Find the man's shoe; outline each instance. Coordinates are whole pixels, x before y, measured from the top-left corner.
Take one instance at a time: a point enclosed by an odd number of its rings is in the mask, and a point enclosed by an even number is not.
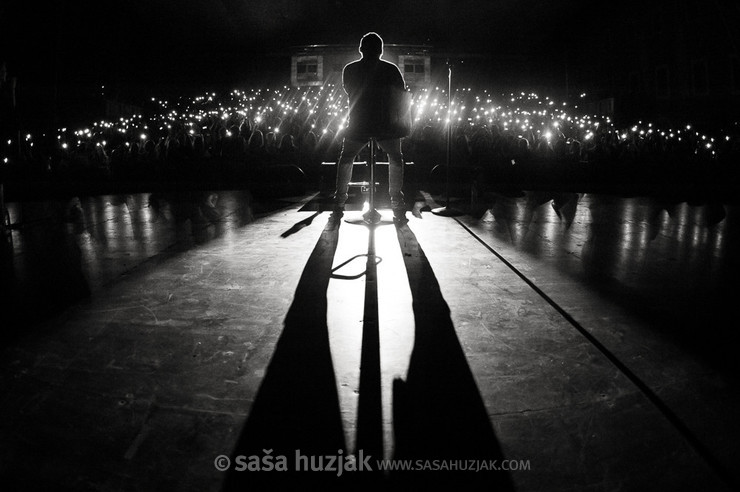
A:
[[[406,209],[404,208],[394,208],[393,210],[394,220],[395,222],[400,223],[404,223],[408,222],[408,220],[406,216]]]
[[[343,217],[344,213],[344,206],[336,205],[335,204],[332,210],[331,219],[335,221],[339,220]]]

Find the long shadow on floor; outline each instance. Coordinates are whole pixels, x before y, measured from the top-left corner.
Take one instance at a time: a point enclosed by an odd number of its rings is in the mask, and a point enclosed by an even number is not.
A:
[[[448,307],[431,266],[411,229],[406,224],[397,226],[397,235],[400,244],[412,294],[415,323],[415,340],[406,380],[395,379],[393,389],[393,411],[396,460],[412,460],[429,468],[458,466],[458,471],[447,472],[436,470],[399,472],[390,475],[395,484],[449,484],[467,490],[514,490],[509,475],[502,471],[485,471],[473,472],[466,470],[473,462],[477,466],[497,460],[500,466],[503,456],[481,396],[455,331]]]
[[[332,264],[338,241],[338,224],[330,220],[310,256],[298,284],[293,302],[285,318],[284,328],[231,459],[233,465],[237,465],[236,457],[245,456],[244,465],[250,465],[249,456],[257,456],[263,464],[263,457],[270,453],[276,465],[279,461],[276,457],[283,456],[287,457],[287,471],[232,471],[226,478],[223,490],[281,490],[298,486],[320,485],[336,480],[335,474],[296,471],[296,451],[305,457],[336,456],[346,451],[335,376],[330,350],[327,323],[327,290],[332,270]],[[309,457],[305,463],[310,467]]]
[[[375,240],[375,225],[369,225],[364,306],[362,344],[360,367],[359,392],[357,418],[356,453],[358,461],[362,461],[362,454],[380,458],[383,454],[383,430],[380,346],[377,265],[380,258],[376,257]],[[382,486],[382,475],[374,468],[372,473],[365,473],[355,479],[366,488]]]

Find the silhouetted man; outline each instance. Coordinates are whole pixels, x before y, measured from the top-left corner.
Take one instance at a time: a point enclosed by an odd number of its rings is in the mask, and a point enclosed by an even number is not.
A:
[[[400,139],[408,135],[409,127],[402,124],[404,110],[401,106],[406,88],[403,77],[397,66],[380,58],[383,52],[383,41],[378,34],[371,32],[362,36],[359,49],[362,58],[346,65],[343,70],[343,87],[349,98],[349,116],[337,169],[334,214],[337,218],[342,216],[348,195],[349,182],[352,176],[353,162],[355,158],[365,146],[370,138],[375,138],[379,147],[389,155],[389,192],[395,220],[405,220],[406,207],[402,191],[404,167]]]

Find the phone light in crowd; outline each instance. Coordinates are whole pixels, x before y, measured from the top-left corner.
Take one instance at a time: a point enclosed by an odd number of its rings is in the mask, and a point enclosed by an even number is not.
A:
[[[139,135],[142,141],[154,138],[166,127],[171,135],[179,132],[184,135],[200,133],[207,137],[214,133],[214,125],[220,125],[220,136],[234,136],[226,121],[248,126],[246,131],[260,129],[278,134],[280,126],[285,132],[287,125],[302,124],[306,131],[322,128],[321,134],[336,139],[346,126],[347,99],[340,86],[326,84],[316,88],[255,89],[244,91],[234,90],[219,97],[215,92],[192,98],[179,97],[174,104],[176,110],[164,110],[168,103],[151,98],[162,107],[162,112],[144,119],[142,115],[134,115],[129,119],[120,118],[114,123],[100,121],[89,128],[73,132],[82,141],[94,144],[113,132],[125,135]],[[515,135],[522,133],[531,145],[537,136],[544,137],[549,142],[566,138],[584,141],[597,141],[600,135],[613,135],[623,144],[638,145],[650,135],[668,139],[681,138],[681,131],[657,128],[651,123],[644,122],[618,129],[609,117],[579,114],[577,106],[571,115],[565,112],[566,101],[561,103],[549,97],[542,99],[536,94],[527,92],[500,94],[498,101],[486,89],[478,94],[470,94],[473,88],[457,89],[448,105],[445,90],[438,87],[418,90],[413,101],[415,126],[435,125],[460,128],[469,138],[475,135],[469,132],[494,130]],[[708,137],[692,131],[688,138],[699,149],[704,150]],[[467,103],[470,96],[477,102],[473,105]],[[194,131],[193,124],[199,124],[200,131]],[[686,131],[692,130],[692,125],[685,125]],[[723,136],[725,141],[730,141],[729,136]],[[150,132],[146,123],[154,128]],[[63,133],[57,137],[61,142]]]

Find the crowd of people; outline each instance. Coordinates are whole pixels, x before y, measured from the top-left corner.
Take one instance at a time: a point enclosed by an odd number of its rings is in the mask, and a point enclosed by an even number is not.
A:
[[[84,128],[64,128],[41,134],[18,132],[18,142],[10,138],[3,143],[1,159],[8,180],[48,180],[62,182],[149,182],[159,180],[192,180],[246,186],[257,180],[289,179],[315,183],[328,178],[322,174],[321,162],[335,162],[341,149],[342,131],[346,122],[347,98],[340,86],[329,84],[316,87],[289,87],[235,90],[225,94],[208,93],[174,100],[150,99],[140,114],[97,121]],[[735,162],[740,153],[740,136],[732,134],[706,134],[686,124],[668,129],[642,121],[620,127],[607,116],[583,114],[575,102],[560,102],[533,94],[494,94],[463,88],[455,89],[450,98],[445,88],[431,87],[415,90],[412,109],[413,132],[403,143],[404,160],[414,163],[419,184],[423,186],[440,178],[448,161],[458,179],[481,179],[498,182],[546,181],[551,178],[579,182],[607,179],[642,179],[646,177],[691,179],[725,179],[735,172]]]

